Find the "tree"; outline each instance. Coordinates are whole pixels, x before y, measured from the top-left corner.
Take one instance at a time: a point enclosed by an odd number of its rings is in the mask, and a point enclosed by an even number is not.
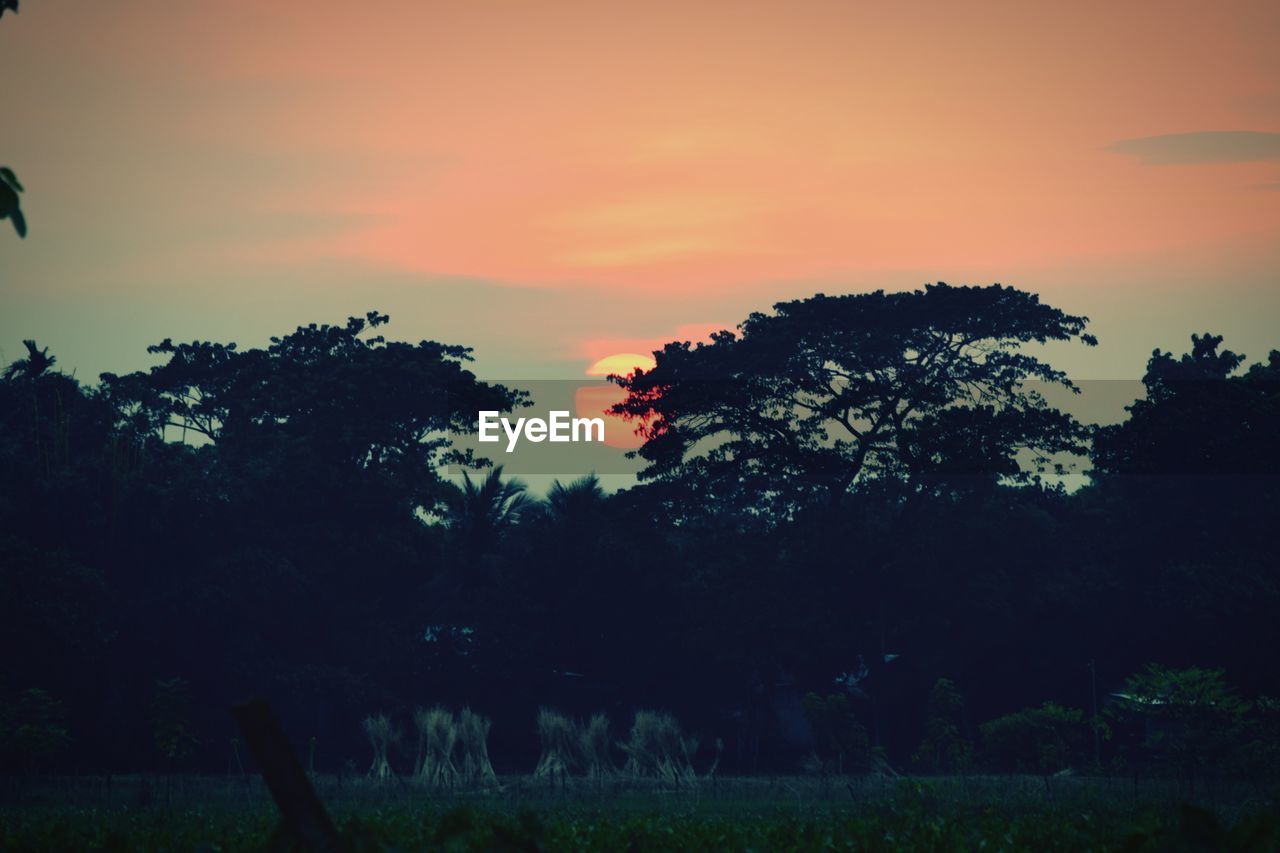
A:
[[[933,772],[957,772],[967,768],[972,752],[970,741],[963,735],[964,701],[953,681],[941,677],[934,685],[929,695],[924,737],[914,755],[915,761]]]
[[[472,429],[477,410],[508,410],[524,402],[524,395],[501,386],[482,383],[463,365],[471,358],[469,348],[424,341],[415,345],[363,334],[389,322],[389,316],[370,311],[364,318],[349,318],[345,325],[307,325],[284,337],[272,337],[270,347],[240,351],[235,344],[200,342],[177,344],[168,339],[147,349],[168,359],[145,374],[103,375],[104,387],[124,419],[140,431],[178,429],[219,445],[226,460],[251,460],[258,466],[265,455],[300,462],[304,471],[368,471],[400,486],[404,503],[413,510],[438,511],[446,496],[437,472],[446,464],[476,465],[473,454],[453,448],[449,435]]]
[[[33,381],[39,378],[51,369],[57,358],[48,354],[48,347],[39,348],[35,340],[27,339],[22,342],[28,354],[26,358],[17,359],[6,366],[3,372],[3,379],[11,381],[21,379]]]
[[[474,482],[468,472],[463,472],[463,486],[450,492],[446,500],[446,521],[456,537],[472,553],[495,544],[500,536],[516,523],[524,512],[531,508],[533,503],[526,491],[526,485],[518,479],[502,480],[503,466],[496,466],[481,480]]]
[[[12,223],[19,237],[25,238],[27,231],[27,224],[20,206],[20,199],[19,194],[25,191],[12,169],[5,167],[0,167],[0,220],[8,218]]]
[[[600,522],[607,499],[607,496],[601,486],[598,478],[594,473],[577,479],[566,485],[556,479],[547,493],[546,504],[549,515],[558,523],[575,527],[589,526]]]
[[[1192,335],[1190,351],[1179,355],[1156,350],[1150,358],[1143,381],[1146,395],[1132,404],[1126,421],[1098,429],[1094,442],[1095,485],[1079,497],[1094,509],[1096,530],[1120,588],[1109,598],[1125,607],[1110,622],[1129,628],[1112,641],[1129,649],[1131,667],[1148,660],[1230,662],[1243,688],[1251,692],[1271,691],[1280,673],[1280,661],[1271,650],[1280,642],[1280,624],[1274,615],[1280,603],[1273,553],[1276,507],[1280,492],[1280,350],[1245,370],[1245,357],[1224,348],[1221,335]]]
[[[9,217],[17,232],[20,237],[25,237],[27,232],[27,224],[19,206],[18,193],[23,192],[23,187],[18,181],[13,171],[7,167],[0,167],[0,221]],[[7,10],[18,14],[19,0],[0,0],[0,19]]]
[[[43,689],[31,688],[22,692],[15,701],[0,706],[0,755],[6,755],[25,770],[47,771],[50,764],[66,751],[71,742],[67,729],[67,713],[64,704]]]
[[[1131,416],[1122,423],[1100,429],[1095,439],[1094,462],[1100,473],[1142,475],[1179,473],[1207,475],[1280,474],[1280,447],[1273,438],[1280,430],[1280,351],[1271,351],[1268,362],[1255,364],[1243,375],[1237,374],[1245,356],[1220,348],[1224,337],[1207,333],[1192,336],[1192,350],[1177,358],[1158,349],[1151,355],[1143,381],[1147,395],[1127,408]]]
[[[152,713],[153,732],[156,748],[165,759],[169,768],[190,757],[200,742],[193,729],[191,700],[188,682],[181,678],[160,679],[157,683],[151,709]]]
[[[1078,339],[1091,346],[1097,341],[1083,331],[1088,320],[1042,304],[1035,295],[1007,287],[952,287],[940,282],[912,292],[813,297],[774,305],[774,314],[752,313],[735,332],[719,331],[708,344],[670,343],[655,353],[656,367],[613,378],[628,394],[612,411],[636,422],[645,442],[637,453],[649,463],[642,473],[645,479],[690,484],[712,499],[742,497],[758,508],[786,508],[819,496],[838,504],[855,484],[874,478],[893,478],[915,483],[957,475],[1021,477],[1018,453],[1029,450],[1041,455],[1078,450],[1084,432],[1071,418],[1049,406],[1033,386],[1038,381],[1075,389],[1064,373],[1022,350],[1027,344]]]
[[[522,399],[514,391],[479,381],[467,367],[469,349],[427,341],[412,343],[385,340],[379,333],[389,318],[375,312],[339,325],[304,325],[258,349],[208,342],[164,342],[151,349],[165,360],[150,370],[119,376],[105,375],[97,397],[109,404],[119,434],[139,436],[150,467],[132,496],[110,576],[122,641],[146,666],[131,667],[140,686],[172,671],[199,672],[199,708],[253,692],[277,697],[277,709],[285,720],[300,719],[327,743],[353,737],[359,729],[343,717],[396,698],[419,677],[433,602],[427,585],[442,572],[443,529],[424,522],[443,513],[452,486],[444,476],[445,465],[475,461],[454,447],[455,434],[473,429],[478,409],[509,409]]]
[[[846,695],[837,693],[825,697],[810,691],[801,702],[806,717],[813,728],[818,747],[828,765],[834,757],[834,770],[838,775],[852,769],[865,770],[871,763],[871,749],[867,730],[857,719]]]
[[[1144,728],[1143,746],[1187,782],[1193,792],[1196,780],[1207,768],[1230,764],[1233,750],[1241,735],[1244,717],[1250,706],[1225,684],[1222,670],[1191,667],[1184,670],[1174,670],[1151,664],[1128,679],[1118,696],[1117,714],[1138,717]]]
[[[1081,710],[1061,707],[1051,701],[1039,707],[1025,709],[984,723],[980,726],[983,759],[995,769],[1011,772],[1032,772],[1046,777],[1071,766],[1084,742],[1085,732]]]

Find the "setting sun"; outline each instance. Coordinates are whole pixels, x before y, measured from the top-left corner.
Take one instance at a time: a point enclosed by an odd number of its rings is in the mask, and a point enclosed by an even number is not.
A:
[[[646,370],[652,369],[656,363],[652,356],[629,352],[614,354],[601,358],[595,362],[587,369],[586,374],[592,376],[627,375],[639,368]]]

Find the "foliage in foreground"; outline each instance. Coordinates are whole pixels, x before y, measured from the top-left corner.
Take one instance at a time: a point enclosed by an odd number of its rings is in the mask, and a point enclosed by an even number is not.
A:
[[[858,808],[802,813],[763,808],[711,813],[685,804],[661,814],[596,809],[505,812],[463,808],[444,811],[398,807],[372,808],[338,817],[342,835],[351,850],[415,849],[436,850],[840,850],[895,851],[980,849],[1003,850],[1275,850],[1280,842],[1280,822],[1274,812],[1257,812],[1227,823],[1199,808],[1152,809],[1137,813],[1066,806],[1027,808],[966,805],[940,798],[929,785],[906,783],[892,801],[877,809]],[[81,810],[0,814],[0,850],[68,850],[183,849],[224,850],[288,849],[273,833],[274,815],[268,810]]]

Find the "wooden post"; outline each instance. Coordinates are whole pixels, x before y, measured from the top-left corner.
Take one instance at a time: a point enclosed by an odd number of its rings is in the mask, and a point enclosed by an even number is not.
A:
[[[281,813],[281,829],[306,850],[335,853],[344,849],[333,823],[289,744],[281,726],[268,704],[259,698],[230,709]]]

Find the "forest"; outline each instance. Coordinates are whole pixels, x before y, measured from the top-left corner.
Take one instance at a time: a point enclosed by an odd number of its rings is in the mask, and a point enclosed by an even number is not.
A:
[[[1153,352],[1142,380],[1145,391],[1119,423],[1089,427],[1051,405],[1035,389],[1072,380],[1037,354],[1042,343],[1093,344],[1086,322],[1015,288],[933,286],[910,292],[821,296],[778,304],[703,344],[668,343],[650,370],[614,378],[627,394],[614,410],[641,432],[641,483],[609,494],[593,476],[559,479],[544,496],[452,444],[486,410],[517,413],[527,402],[519,392],[475,377],[466,346],[395,341],[379,312],[329,325],[303,325],[257,349],[204,341],[152,343],[152,369],[88,382],[60,370],[55,354],[33,341],[0,374],[0,754],[6,774],[225,773],[244,753],[228,708],[252,696],[268,700],[313,773],[407,776],[424,771],[424,736],[476,726],[498,773],[588,774],[627,763],[637,774],[1006,774],[1164,777],[1188,791],[1228,779],[1273,787],[1280,762],[1280,582],[1273,548],[1280,469],[1280,351],[1252,364],[1210,332]],[[1085,485],[1069,490],[1048,475],[1062,452],[1084,459]],[[676,743],[648,766],[637,738]]]

